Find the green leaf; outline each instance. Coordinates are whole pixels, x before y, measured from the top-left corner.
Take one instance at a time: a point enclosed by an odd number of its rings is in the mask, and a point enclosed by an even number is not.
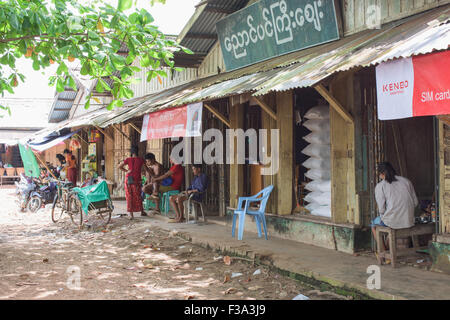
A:
[[[9,18],[9,21],[12,28],[16,30],[13,31],[18,31],[19,27],[19,23],[17,17],[13,12]]]
[[[56,84],[56,88],[57,92],[63,92],[65,88],[63,80],[60,78],[59,77]]]
[[[103,93],[104,92],[104,88],[99,78],[96,85],[96,91],[100,93]]]
[[[68,86],[72,88],[75,91],[77,91],[77,87],[75,82],[73,78],[70,75],[68,78]]]
[[[117,9],[120,11],[124,11],[130,9],[132,5],[132,0],[119,0]]]
[[[40,68],[40,64],[38,60],[34,60],[32,66],[34,70],[38,71]]]

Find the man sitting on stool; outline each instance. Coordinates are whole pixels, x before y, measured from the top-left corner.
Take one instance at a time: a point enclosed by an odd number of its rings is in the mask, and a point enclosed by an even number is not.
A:
[[[174,222],[179,223],[184,221],[183,212],[184,214],[184,201],[188,199],[190,195],[194,193],[192,200],[197,201],[202,201],[203,192],[205,192],[207,188],[207,177],[202,171],[202,165],[198,164],[194,164],[192,168],[194,176],[192,183],[186,191],[176,195],[170,196],[170,204],[176,215]]]
[[[375,191],[375,196],[380,216],[373,220],[371,225],[373,234],[376,240],[376,233],[375,228],[377,225],[394,229],[400,229],[414,227],[414,214],[415,208],[418,204],[418,200],[412,183],[406,178],[397,175],[389,161],[378,164],[378,173],[381,180],[376,186]],[[388,249],[386,243],[377,243],[377,246],[382,246],[385,250]]]

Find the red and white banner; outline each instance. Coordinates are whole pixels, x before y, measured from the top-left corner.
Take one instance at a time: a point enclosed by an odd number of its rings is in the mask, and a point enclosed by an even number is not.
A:
[[[144,116],[141,134],[141,142],[146,140],[179,137],[190,137],[201,136],[201,128],[203,103],[200,103],[193,104],[184,106],[160,111],[148,114]]]
[[[420,116],[439,115],[450,114],[450,51],[445,51],[409,58],[405,58],[380,64],[376,69],[377,92],[378,106],[378,118],[381,120],[389,120]]]

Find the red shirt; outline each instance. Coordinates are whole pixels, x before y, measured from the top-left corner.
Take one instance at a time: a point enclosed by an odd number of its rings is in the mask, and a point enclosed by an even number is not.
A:
[[[175,190],[180,190],[184,179],[184,170],[182,166],[183,165],[177,164],[173,166],[172,166],[169,171],[170,171],[174,174],[171,175],[171,177],[173,181],[171,185],[171,187]]]
[[[129,170],[131,170],[131,173],[126,175],[125,179],[128,179],[128,176],[131,175],[136,183],[140,184],[141,182],[141,173],[142,167],[144,164],[144,160],[141,158],[128,158],[124,160],[124,164],[126,164],[127,165]]]

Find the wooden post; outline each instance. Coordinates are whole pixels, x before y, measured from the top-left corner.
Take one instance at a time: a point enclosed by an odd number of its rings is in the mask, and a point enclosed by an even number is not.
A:
[[[234,143],[235,149],[233,154],[229,156],[234,159],[234,163],[230,165],[230,206],[236,208],[238,203],[238,198],[245,195],[243,194],[244,188],[243,184],[244,172],[244,165],[240,164],[237,164],[237,140],[235,137]],[[244,109],[242,105],[238,104],[230,106],[230,124],[232,129],[242,129],[244,124]]]
[[[277,177],[277,187],[275,191],[278,195],[277,200],[277,214],[282,215],[291,215],[293,208],[293,191],[294,193],[293,182],[294,159],[293,152],[293,121],[293,90],[286,92],[277,92],[276,96],[277,116],[277,128],[279,131],[279,154],[274,156],[279,156],[279,165]]]
[[[330,130],[331,152],[331,183],[332,185],[331,198],[332,221],[336,223],[360,223],[359,208],[356,192],[355,163],[355,128],[353,118],[347,118],[351,116],[347,110],[352,108],[354,104],[353,97],[354,96],[353,85],[354,74],[350,73],[338,81],[331,82],[331,93],[325,91],[323,97],[328,96],[327,100],[333,108],[330,108]],[[343,105],[349,107],[345,110]],[[347,117],[342,115],[349,115]]]
[[[271,141],[271,129],[276,129],[277,123],[268,113],[264,112],[261,114],[262,120],[262,128],[267,130],[267,143],[265,147],[267,148],[266,153],[268,156],[272,156]],[[273,191],[267,203],[266,212],[275,213],[277,212],[277,200],[278,196],[276,192]],[[270,185],[274,185],[274,190],[278,190],[277,183],[277,176],[273,169],[272,174],[263,176],[264,188]],[[269,94],[263,97],[267,101],[269,105],[276,105],[276,94]]]

